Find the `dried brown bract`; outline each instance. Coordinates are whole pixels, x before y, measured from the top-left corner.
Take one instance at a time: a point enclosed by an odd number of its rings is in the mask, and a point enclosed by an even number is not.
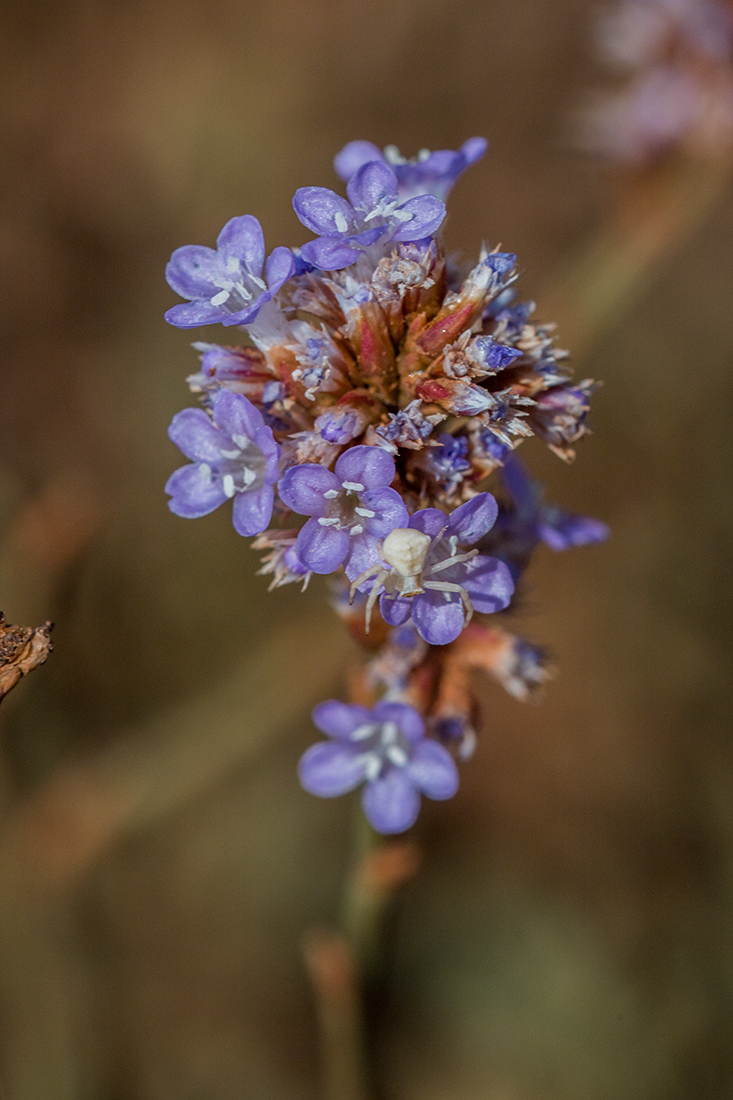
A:
[[[0,612],[0,701],[16,685],[21,678],[45,662],[53,647],[49,637],[54,624],[48,621],[38,628],[7,624],[4,613]]]

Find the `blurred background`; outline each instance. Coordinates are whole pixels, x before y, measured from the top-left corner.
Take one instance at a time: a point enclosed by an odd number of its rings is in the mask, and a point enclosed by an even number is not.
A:
[[[300,946],[307,928],[334,921],[349,839],[350,800],[313,800],[298,788],[294,766],[313,736],[309,707],[342,690],[346,641],[321,584],[267,593],[255,556],[223,510],[193,524],[170,515],[162,487],[181,457],[165,435],[172,414],[191,402],[184,379],[198,364],[187,333],[164,324],[163,311],[176,300],[162,276],[170,251],[183,243],[211,243],[228,217],[256,213],[270,248],[307,239],[289,204],[297,185],[336,186],[331,157],[354,137],[416,150],[455,147],[475,133],[490,138],[489,154],[454,190],[446,231],[447,245],[470,259],[483,239],[519,253],[523,295],[541,302],[566,259],[594,231],[612,202],[616,180],[570,146],[568,118],[600,74],[590,44],[591,0],[264,0],[7,1],[2,10],[2,400],[0,404],[0,605],[13,623],[55,622],[53,655],[2,704],[0,770],[0,1073],[7,1100],[303,1100],[318,1097],[318,1029]],[[385,970],[372,1019],[380,1097],[410,1100],[720,1100],[733,1094],[733,758],[730,735],[731,498],[728,442],[733,414],[733,194],[727,194],[663,267],[655,269],[611,329],[576,358],[576,373],[606,379],[595,401],[594,431],[568,469],[533,439],[521,451],[557,503],[608,521],[614,536],[601,548],[537,555],[512,623],[550,648],[559,672],[540,708],[520,703],[484,682],[479,748],[452,803],[425,805],[418,832],[424,863],[390,913]]]

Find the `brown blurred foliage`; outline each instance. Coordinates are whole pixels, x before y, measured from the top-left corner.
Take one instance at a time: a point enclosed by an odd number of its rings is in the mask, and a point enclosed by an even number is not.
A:
[[[519,253],[526,296],[539,295],[565,257],[601,220],[614,184],[567,150],[564,120],[594,71],[586,46],[590,0],[463,0],[268,0],[7,2],[2,12],[2,335],[0,604],[14,622],[56,621],[54,657],[3,704],[0,848],[0,1074],[8,1100],[287,1100],[318,1095],[316,1015],[300,951],[305,930],[333,922],[348,843],[349,801],[319,802],[298,790],[294,765],[310,738],[308,706],[338,691],[345,640],[325,608],[325,587],[267,594],[253,554],[221,513],[191,524],[169,515],[161,485],[180,459],[164,433],[171,415],[190,401],[183,379],[196,365],[187,334],[165,325],[164,262],[178,244],[211,242],[226,218],[249,211],[261,218],[269,247],[306,239],[289,205],[296,185],[334,185],[330,158],[350,138],[449,149],[475,133],[490,137],[490,155],[455,189],[447,231],[450,246],[470,256],[483,238]],[[733,352],[733,199],[728,195],[697,235],[646,285],[612,332],[577,367],[607,380],[596,402],[595,431],[570,470],[536,447],[525,454],[557,502],[609,521],[614,538],[600,549],[538,556],[514,624],[551,647],[561,674],[538,709],[484,684],[481,744],[453,803],[426,806],[418,832],[425,857],[391,914],[385,967],[371,1023],[383,1096],[419,1100],[720,1100],[733,1090],[733,764],[729,719],[731,494],[728,486]]]

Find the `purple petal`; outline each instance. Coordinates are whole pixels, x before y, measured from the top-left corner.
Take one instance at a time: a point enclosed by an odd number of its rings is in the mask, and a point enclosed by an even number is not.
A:
[[[420,635],[431,645],[445,645],[456,639],[462,631],[465,623],[465,610],[458,594],[427,590],[413,598],[412,618]]]
[[[257,277],[261,275],[265,252],[264,236],[259,222],[252,214],[231,218],[221,230],[217,239],[217,250],[226,258],[232,256],[244,261],[249,272]]]
[[[349,549],[349,534],[347,530],[321,526],[316,518],[310,518],[299,533],[296,544],[298,558],[307,568],[318,574],[329,574],[335,571],[343,561]]]
[[[347,185],[347,195],[352,206],[366,214],[378,207],[380,203],[393,201],[397,197],[398,187],[396,175],[380,154],[377,159],[364,163],[351,178]]]
[[[480,494],[456,508],[450,515],[446,535],[456,535],[460,544],[467,546],[472,546],[492,528],[498,515],[498,507],[495,499],[490,493],[486,492]]]
[[[458,789],[459,781],[458,771],[455,762],[445,747],[433,740],[425,740],[416,747],[405,770],[410,779],[424,794],[433,799],[442,800],[453,797]]]
[[[281,500],[294,512],[304,515],[325,516],[328,509],[329,502],[324,495],[327,491],[341,491],[341,484],[335,474],[317,463],[307,463],[294,466],[286,471],[278,486],[278,492]]]
[[[468,593],[475,611],[487,614],[502,610],[508,606],[514,591],[514,583],[510,572],[505,563],[495,558],[484,555],[479,555],[466,564],[467,574],[461,582]]]
[[[468,139],[460,148],[460,152],[464,155],[466,167],[469,167],[483,157],[488,147],[488,141],[482,137],[475,137]]]
[[[243,325],[252,323],[256,318],[260,310],[265,303],[271,299],[272,295],[268,289],[260,293],[254,300],[250,302],[240,311],[233,313],[226,313],[221,322],[224,326]]]
[[[298,775],[302,787],[310,793],[322,797],[336,797],[352,790],[362,782],[365,777],[366,764],[359,751],[347,745],[331,742],[321,742],[310,747],[301,757],[298,767]]]
[[[257,432],[264,424],[261,412],[242,394],[238,394],[222,388],[215,395],[212,408],[215,423],[220,429],[231,437],[238,435],[253,439]]]
[[[175,249],[166,268],[166,279],[171,288],[183,297],[191,299],[202,297],[211,297],[216,291],[214,280],[222,276],[223,270],[221,261],[215,250],[205,246],[189,245]]]
[[[275,294],[293,275],[295,271],[295,259],[290,249],[284,246],[279,246],[273,250],[267,260],[265,267],[265,278],[271,295]]]
[[[604,541],[610,536],[610,530],[607,525],[596,519],[566,512],[555,506],[547,506],[543,511],[543,516],[538,529],[540,537],[545,544],[555,551],[561,551],[569,548],[589,545]]]
[[[207,414],[201,408],[189,408],[181,411],[174,416],[168,429],[168,436],[186,457],[198,462],[214,464],[221,460],[221,450],[228,447],[229,441],[216,428]]]
[[[425,508],[414,513],[409,522],[409,527],[420,531],[433,537],[437,536],[448,525],[448,518],[445,513],[438,509],[432,508]]]
[[[392,239],[396,241],[414,241],[428,236],[435,232],[445,218],[446,212],[445,203],[431,195],[420,195],[407,201],[399,209],[411,215],[411,220],[399,223],[397,228],[392,235]]]
[[[301,249],[301,255],[308,263],[323,271],[339,270],[356,262],[360,254],[360,250],[349,247],[347,242],[341,238],[328,236],[319,238],[303,245]]]
[[[166,482],[165,490],[171,497],[167,504],[172,512],[185,518],[199,518],[212,512],[227,499],[219,479],[212,479],[209,472],[203,471],[200,465],[187,465],[175,471]]]
[[[365,489],[373,489],[389,485],[395,475],[395,466],[393,457],[381,447],[365,445],[357,445],[341,454],[335,465],[335,474],[340,482],[349,482],[363,485]]]
[[[397,626],[404,624],[409,619],[412,612],[412,604],[411,600],[396,596],[389,596],[384,593],[380,596],[380,612],[385,621],[388,625]]]
[[[208,299],[197,299],[197,300],[176,305],[167,310],[164,316],[167,322],[179,328],[193,328],[208,324],[225,322],[229,315],[219,306],[212,306]]]
[[[382,701],[376,704],[373,711],[375,719],[380,722],[392,721],[397,725],[408,740],[414,743],[420,742],[424,737],[425,729],[422,717],[414,707],[403,703]]]
[[[274,439],[272,429],[268,426],[264,426],[256,430],[254,438],[255,443],[262,453],[266,460],[265,476],[268,485],[278,480],[279,468],[280,446]]]
[[[271,521],[274,501],[274,486],[266,484],[258,490],[246,491],[236,494],[233,503],[233,524],[237,533],[245,537],[256,535],[267,529]]]
[[[358,169],[363,165],[371,161],[384,160],[383,153],[377,146],[370,142],[361,140],[355,140],[347,144],[334,158],[334,167],[337,174],[343,181],[348,182]]]
[[[350,537],[350,545],[344,564],[345,571],[349,580],[353,581],[373,565],[380,560],[377,547],[378,539],[363,533],[357,536]],[[370,591],[375,578],[371,576],[359,588],[363,591]]]
[[[390,769],[383,777],[366,784],[362,796],[362,806],[369,821],[375,830],[384,834],[394,834],[403,832],[413,825],[419,813],[420,805],[420,796],[413,783],[402,770]]]
[[[326,236],[341,236],[345,232],[356,229],[354,212],[349,202],[328,188],[310,186],[297,189],[293,201],[293,206],[300,221],[315,233]],[[340,229],[336,219],[339,214],[346,220],[347,230]]]
[[[360,494],[361,503],[367,509],[376,513],[374,517],[365,519],[365,527],[368,534],[378,538],[387,536],[394,528],[407,526],[409,518],[404,502],[397,491],[391,488],[383,486]]]
[[[349,740],[355,730],[373,721],[372,712],[367,708],[362,706],[345,704],[339,700],[328,700],[315,707],[312,713],[312,719],[316,727],[322,732],[338,740]]]

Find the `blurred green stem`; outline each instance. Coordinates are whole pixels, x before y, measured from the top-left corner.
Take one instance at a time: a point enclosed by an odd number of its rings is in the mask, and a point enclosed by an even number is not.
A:
[[[384,838],[373,830],[359,804],[353,827],[352,856],[344,887],[341,904],[340,927],[352,953],[363,982],[368,982],[373,974],[379,955],[379,936],[382,916],[389,896],[388,892],[377,887],[368,869],[372,859],[384,844]]]

